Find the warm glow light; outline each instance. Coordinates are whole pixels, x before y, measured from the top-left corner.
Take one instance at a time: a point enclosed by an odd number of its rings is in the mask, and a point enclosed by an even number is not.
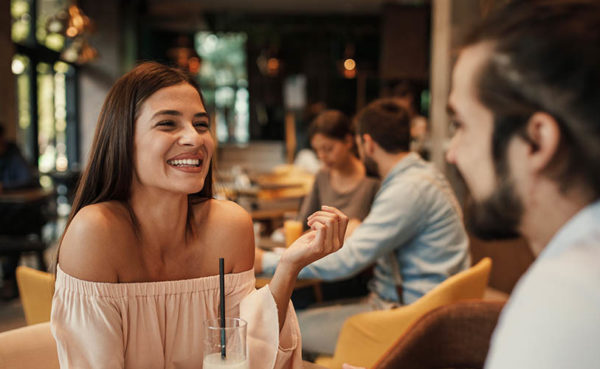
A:
[[[356,68],[356,64],[355,60],[349,58],[344,61],[344,68],[349,71],[351,71],[355,69]]]
[[[25,64],[19,59],[15,59],[17,58],[13,59],[11,67],[12,69],[13,74],[18,75],[22,74],[24,72],[25,68]]]
[[[197,57],[191,57],[188,62],[188,68],[189,72],[193,75],[195,75],[199,72],[201,64],[201,62],[199,58]]]
[[[62,172],[66,171],[68,168],[68,159],[63,155],[62,155],[58,157],[56,161],[56,170]]]
[[[276,58],[269,58],[267,64],[268,69],[273,70],[277,70],[279,67],[279,60]]]
[[[77,36],[78,32],[77,28],[73,27],[75,26],[71,26],[67,28],[66,33],[67,36],[72,38],[76,36]]]
[[[352,79],[356,77],[356,69],[351,70],[345,69],[344,69],[343,73],[345,78],[350,79]]]
[[[274,76],[278,74],[280,65],[279,59],[272,57],[268,59],[267,64],[267,72],[270,76]]]

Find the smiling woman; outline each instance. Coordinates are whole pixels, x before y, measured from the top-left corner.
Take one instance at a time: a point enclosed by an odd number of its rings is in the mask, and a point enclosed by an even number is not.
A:
[[[143,63],[118,80],[109,93],[101,112],[87,167],[84,172],[60,246],[51,327],[57,342],[61,368],[166,368],[202,368],[204,320],[218,318],[219,294],[218,259],[225,258],[226,316],[247,319],[249,368],[301,368],[298,324],[289,300],[299,269],[340,248],[348,221],[347,217],[332,207],[315,213],[311,230],[287,249],[271,283],[258,291],[254,289],[254,240],[251,218],[242,208],[231,202],[213,200],[211,164],[214,145],[202,96],[195,82],[183,72],[154,63]]]
[[[179,191],[186,194],[199,192],[204,186],[204,181],[207,176],[210,165],[210,160],[214,151],[214,143],[209,128],[209,118],[197,89],[186,82],[161,89],[148,98],[141,108],[135,125],[134,142],[136,151],[144,155],[136,155],[134,160],[136,169],[132,185],[135,190],[139,185],[152,186],[157,186],[166,190]]]

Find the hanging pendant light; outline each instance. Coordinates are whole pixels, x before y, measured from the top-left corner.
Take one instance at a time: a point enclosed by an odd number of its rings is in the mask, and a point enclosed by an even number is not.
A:
[[[94,32],[95,28],[93,21],[89,18],[77,4],[76,1],[71,1],[70,5],[56,14],[48,18],[46,25],[46,30],[49,35],[54,34],[60,35],[66,38],[65,46],[61,52],[61,58],[65,61],[81,65],[92,61],[98,57],[98,53],[96,49],[91,46],[88,41],[89,35]]]

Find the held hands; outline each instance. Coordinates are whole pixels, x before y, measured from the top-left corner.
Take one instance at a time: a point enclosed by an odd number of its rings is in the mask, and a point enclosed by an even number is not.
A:
[[[305,266],[323,257],[340,249],[344,242],[344,237],[348,223],[348,217],[336,208],[323,205],[322,210],[316,212],[308,217],[308,226],[312,229],[299,238],[291,245],[286,250],[283,254],[280,262],[285,262],[295,267],[299,271]]]

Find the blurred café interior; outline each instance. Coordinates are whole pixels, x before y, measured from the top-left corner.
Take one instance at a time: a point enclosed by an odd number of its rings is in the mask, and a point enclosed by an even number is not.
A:
[[[85,165],[102,102],[115,81],[141,61],[151,60],[180,68],[193,75],[201,87],[217,148],[214,162],[215,196],[237,202],[252,215],[257,246],[269,249],[285,247],[284,221],[296,215],[304,197],[309,193],[321,164],[311,148],[308,130],[311,120],[324,110],[336,109],[351,117],[370,102],[381,97],[407,98],[414,114],[427,120],[421,131],[412,137],[411,147],[445,174],[462,204],[469,196],[455,169],[444,160],[451,134],[446,106],[456,45],[464,30],[502,1],[468,0],[217,0],[2,0],[0,12],[0,89],[4,92],[0,104],[3,147],[14,143],[34,175],[34,181],[19,189],[3,188],[0,192],[0,257],[2,261],[0,312],[0,332],[49,320],[54,258],[82,169]],[[488,272],[486,288],[480,297],[505,300],[534,257],[524,240],[486,242],[470,237],[470,252],[472,266],[489,257],[493,266]],[[368,270],[352,280],[331,283],[317,280],[298,280],[292,299],[298,311],[312,304],[367,294]],[[43,285],[28,280],[31,270],[44,272],[35,278],[48,278]],[[15,277],[14,260],[23,272]],[[257,286],[269,282],[263,278],[257,278]]]

